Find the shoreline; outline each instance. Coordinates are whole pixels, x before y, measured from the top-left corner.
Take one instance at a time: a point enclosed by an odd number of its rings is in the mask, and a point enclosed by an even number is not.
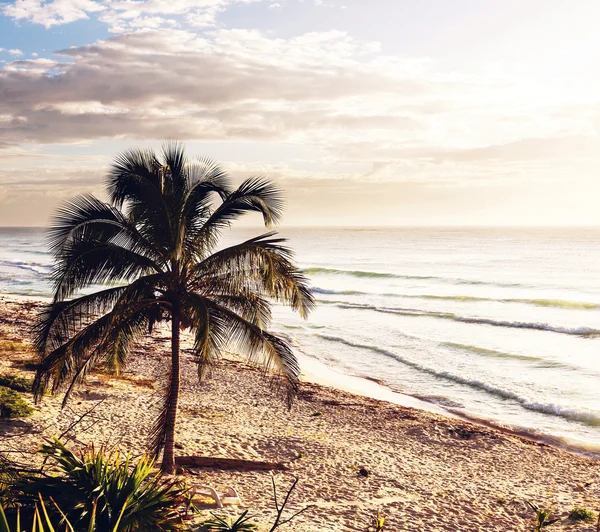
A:
[[[445,417],[451,420],[461,420],[482,427],[493,429],[508,435],[520,438],[543,445],[549,446],[571,454],[600,461],[600,444],[593,448],[588,448],[568,442],[563,442],[559,439],[550,435],[540,435],[525,427],[507,427],[486,419],[459,412],[448,410],[436,404],[393,390],[384,384],[365,377],[348,375],[339,372],[315,358],[299,353],[299,359],[305,360],[311,367],[310,371],[302,372],[306,382],[339,390],[352,394],[404,407],[434,414]],[[323,377],[317,374],[317,371],[323,371],[327,376]],[[335,381],[332,374],[338,377]]]
[[[343,384],[355,393],[330,386],[340,381],[330,368],[318,384],[310,382],[310,372],[304,371],[304,382],[290,411],[276,396],[261,370],[229,355],[215,368],[213,376],[199,384],[188,337],[183,339],[180,407],[177,430],[177,456],[185,457],[227,458],[280,464],[278,471],[226,470],[211,468],[183,468],[177,477],[193,485],[212,486],[221,490],[233,485],[243,498],[241,507],[225,510],[235,516],[247,508],[256,522],[273,522],[272,481],[283,493],[295,477],[300,480],[290,505],[290,512],[312,504],[313,508],[288,525],[289,532],[332,532],[340,530],[366,530],[378,511],[386,516],[386,529],[401,532],[424,530],[433,532],[530,531],[533,518],[523,501],[530,500],[554,511],[563,523],[554,526],[557,532],[573,530],[568,518],[571,508],[584,506],[595,510],[600,496],[600,469],[598,461],[493,428],[415,407],[421,402],[402,406],[386,399],[407,401],[405,397],[369,380],[357,377],[345,379]],[[67,434],[70,448],[81,449],[91,443],[139,456],[147,451],[148,433],[162,407],[163,390],[167,380],[168,339],[165,333],[144,338],[131,354],[129,365],[120,376],[109,376],[101,370],[91,373],[63,409],[61,394],[45,396],[30,418],[0,421],[0,449],[23,463],[36,462],[39,442],[53,434]],[[31,347],[24,336],[38,309],[39,299],[0,298],[0,372],[32,378]],[[382,394],[379,399],[358,395],[358,391]],[[320,372],[322,367],[314,364],[311,370]]]
[[[359,396],[437,415],[453,420],[461,420],[478,426],[496,430],[506,435],[524,439],[535,443],[552,447],[567,453],[595,460],[600,460],[600,444],[594,448],[590,448],[566,441],[562,441],[558,438],[550,435],[541,435],[526,427],[507,427],[488,419],[472,416],[467,413],[451,411],[432,402],[428,402],[417,397],[395,391],[386,385],[368,377],[345,374],[313,357],[295,349],[295,353],[300,363],[301,371],[301,380],[306,383],[310,383]],[[49,302],[51,298],[40,296],[0,293],[0,301],[43,303]]]

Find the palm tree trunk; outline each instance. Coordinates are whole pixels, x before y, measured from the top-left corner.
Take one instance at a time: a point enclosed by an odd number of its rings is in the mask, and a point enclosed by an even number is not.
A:
[[[180,383],[180,311],[179,306],[174,304],[172,310],[171,369],[167,414],[165,425],[165,441],[162,465],[161,470],[165,473],[172,474],[175,470],[174,450],[175,438],[175,430],[178,406]]]

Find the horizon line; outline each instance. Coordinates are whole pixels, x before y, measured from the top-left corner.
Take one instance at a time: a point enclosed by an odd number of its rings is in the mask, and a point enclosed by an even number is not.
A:
[[[379,225],[332,225],[323,224],[319,225],[279,225],[268,228],[263,226],[251,225],[240,225],[229,228],[230,230],[241,229],[267,229],[274,230],[297,229],[354,229],[358,230],[379,229],[600,229],[600,224],[546,225],[509,224],[501,225],[484,224],[480,225],[464,224],[438,224],[434,225],[418,224],[387,225],[383,224]],[[33,225],[29,226],[15,225],[0,225],[0,230],[7,229],[48,229],[51,225]]]

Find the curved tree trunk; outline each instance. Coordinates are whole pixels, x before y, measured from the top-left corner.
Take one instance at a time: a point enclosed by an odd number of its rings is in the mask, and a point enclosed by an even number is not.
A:
[[[165,440],[162,465],[161,470],[165,473],[172,474],[175,470],[174,450],[175,438],[175,430],[177,415],[180,384],[180,311],[177,305],[174,305],[172,312],[172,334],[171,345],[172,349],[171,360],[171,370],[167,414],[165,425]]]

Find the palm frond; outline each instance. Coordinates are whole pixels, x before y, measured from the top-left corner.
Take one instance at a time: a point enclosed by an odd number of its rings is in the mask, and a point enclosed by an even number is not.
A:
[[[197,257],[204,258],[208,251],[206,247],[207,243],[199,236],[206,221],[213,213],[212,200],[212,195],[217,194],[224,201],[231,192],[229,179],[225,171],[209,158],[189,165],[188,170],[188,176],[190,183],[190,189],[184,201],[181,213],[182,218],[181,226],[185,233],[185,240],[184,244],[189,258],[194,261]]]
[[[193,350],[198,372],[198,378],[201,382],[210,371],[226,348],[228,340],[226,323],[213,312],[208,300],[198,294],[190,293],[183,300],[183,311],[195,333]]]
[[[73,295],[76,291],[94,284],[101,284],[127,282],[152,273],[161,273],[161,268],[151,259],[136,252],[113,243],[104,243],[85,241],[74,241],[65,245],[53,271],[52,276],[55,296],[55,300],[63,300]]]
[[[59,258],[65,246],[74,240],[81,240],[119,243],[124,247],[145,255],[157,261],[164,259],[159,251],[153,246],[152,242],[145,239],[119,210],[91,195],[81,195],[62,204],[57,211],[47,232],[47,236],[50,250]]]
[[[213,249],[217,243],[220,230],[230,225],[232,221],[247,213],[256,212],[262,214],[265,226],[271,226],[278,222],[281,216],[284,204],[281,191],[276,185],[266,179],[258,177],[254,177],[246,180],[234,191],[225,198],[222,204],[218,206],[197,232],[195,236],[194,247],[208,249]]]
[[[195,277],[192,286],[201,293],[208,294],[235,295],[242,294],[248,290],[263,294],[291,307],[294,311],[298,311],[302,317],[306,317],[316,305],[307,279],[292,261],[292,253],[287,247],[280,245],[286,240],[281,238],[272,238],[276,233],[270,232],[237,245],[218,251],[199,263],[193,268],[192,273]]]
[[[110,312],[92,321],[66,340],[57,348],[43,356],[38,366],[32,389],[37,402],[50,387],[53,394],[68,382],[70,383],[65,394],[63,405],[67,400],[75,385],[81,382],[89,372],[101,361],[107,361],[112,368],[123,366],[130,348],[149,327],[150,322],[156,319],[156,307],[161,305],[161,301],[156,299],[148,299],[135,302],[129,302],[118,305]]]
[[[33,334],[33,343],[37,353],[43,356],[60,346],[65,340],[71,336],[88,321],[99,315],[104,314],[109,311],[127,288],[127,286],[118,286],[66,301],[55,301],[43,306],[38,315],[37,319],[32,328]]]
[[[118,156],[110,169],[108,179],[108,191],[111,202],[116,208],[127,210],[130,220],[144,237],[155,245],[164,255],[168,255],[173,243],[172,213],[170,212],[163,193],[163,174],[160,163],[153,152],[149,151],[136,150],[122,153]]]
[[[189,186],[187,171],[187,163],[184,145],[176,141],[170,141],[164,143],[162,147],[162,157],[164,161],[164,166],[167,171],[163,173],[163,180],[162,189],[163,195],[172,201],[176,201],[180,203],[187,193]]]
[[[218,304],[231,310],[239,315],[245,320],[261,328],[266,329],[270,326],[272,315],[270,302],[251,291],[244,290],[235,295],[223,294],[211,294],[211,300]]]
[[[42,307],[32,328],[33,336],[33,343],[37,353],[43,357],[50,351],[57,348],[86,324],[97,317],[110,311],[119,301],[123,304],[149,298],[163,285],[164,274],[152,274],[141,278],[128,285],[114,287],[84,295],[74,299],[63,301],[55,301]]]
[[[142,202],[147,198],[148,189],[141,187],[140,183],[145,183],[159,192],[161,191],[160,170],[161,165],[156,156],[151,150],[138,150],[127,150],[117,155],[109,171],[107,183],[107,188],[111,202],[118,208],[123,206],[127,201]]]
[[[111,323],[112,318],[110,314],[106,314],[82,328],[79,332],[68,339],[61,345],[43,357],[38,365],[32,388],[35,400],[39,401],[49,388],[53,394],[71,377],[77,373],[78,368],[85,364],[88,368],[97,362],[97,358],[93,358],[96,353],[93,349],[106,334]]]
[[[199,367],[199,374],[202,375],[206,370],[203,366],[210,367],[219,358],[226,348],[245,356],[251,362],[261,365],[267,374],[271,375],[273,387],[284,392],[289,407],[298,390],[300,370],[297,359],[288,343],[282,338],[259,327],[228,308],[211,300],[195,296],[195,303],[198,310],[198,317],[202,316],[202,321],[195,322],[192,326],[196,331],[196,341],[194,346],[195,360]]]
[[[213,185],[215,190],[223,201],[232,192],[231,185],[231,181],[226,171],[217,162],[210,158],[204,157],[192,162],[188,163],[188,175],[190,186],[190,192],[196,184],[209,183]]]

